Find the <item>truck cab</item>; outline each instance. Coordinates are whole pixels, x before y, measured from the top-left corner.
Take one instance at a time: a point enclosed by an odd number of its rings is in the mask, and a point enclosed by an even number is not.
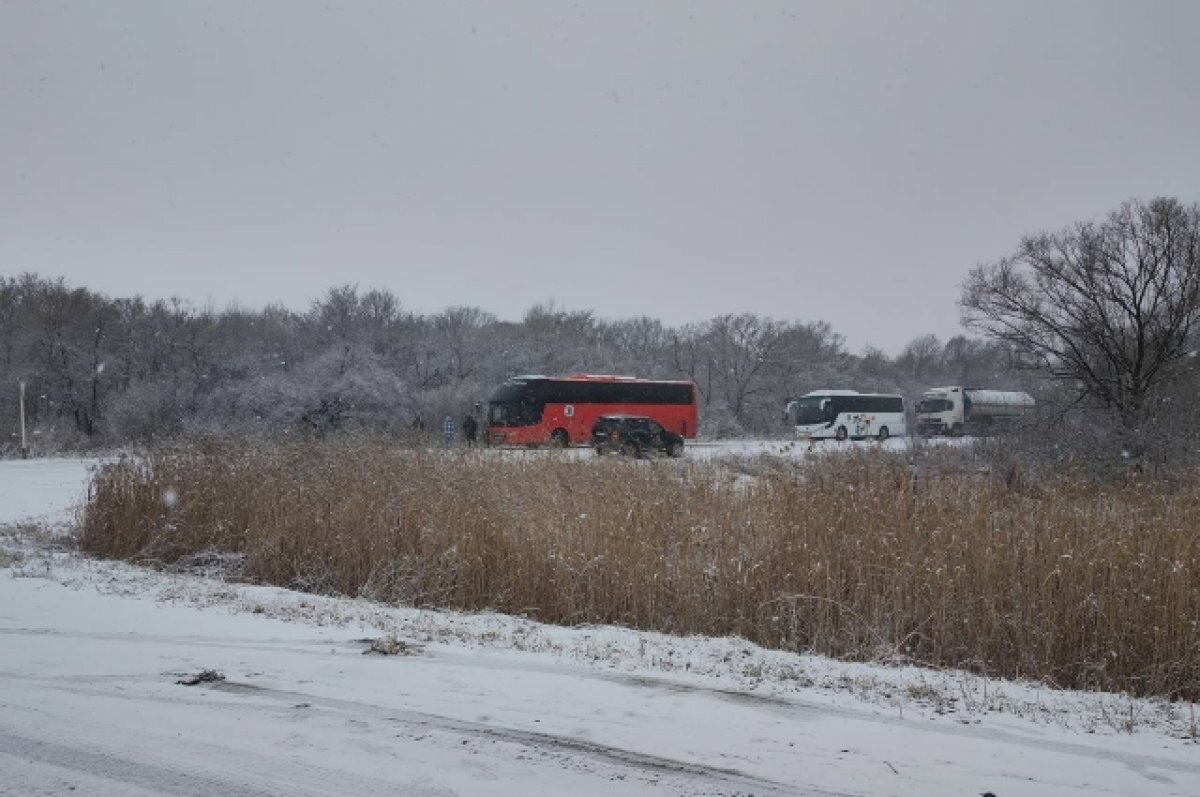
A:
[[[924,393],[916,406],[915,412],[918,432],[924,435],[935,435],[946,434],[956,436],[961,435],[965,428],[964,393],[961,387],[931,388]]]

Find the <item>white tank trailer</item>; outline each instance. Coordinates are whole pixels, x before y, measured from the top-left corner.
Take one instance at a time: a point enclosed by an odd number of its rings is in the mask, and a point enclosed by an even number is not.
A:
[[[1034,399],[1027,393],[1018,391],[1004,391],[956,386],[931,388],[923,394],[916,408],[917,431],[926,435],[990,434],[1019,419],[1035,407]]]

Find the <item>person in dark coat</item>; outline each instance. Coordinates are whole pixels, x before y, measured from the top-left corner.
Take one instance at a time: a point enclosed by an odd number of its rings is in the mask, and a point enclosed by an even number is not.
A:
[[[463,437],[468,447],[473,447],[475,443],[478,429],[478,423],[474,417],[468,413],[464,418],[462,422]]]

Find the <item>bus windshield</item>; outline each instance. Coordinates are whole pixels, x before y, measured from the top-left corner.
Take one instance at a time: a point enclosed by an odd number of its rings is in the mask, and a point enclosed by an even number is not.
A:
[[[953,404],[949,399],[935,398],[930,399],[922,399],[917,405],[916,412],[921,413],[935,413],[947,411],[953,409]]]
[[[521,381],[513,381],[505,383],[494,391],[488,402],[488,421],[493,426],[520,426],[538,423],[541,419],[543,404],[536,400],[534,387],[528,383]]]
[[[820,396],[800,398],[793,402],[794,424],[799,425],[805,425],[825,422],[825,408],[829,398]]]

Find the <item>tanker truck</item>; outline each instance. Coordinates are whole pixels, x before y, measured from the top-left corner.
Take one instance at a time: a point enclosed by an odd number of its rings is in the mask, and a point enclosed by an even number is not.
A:
[[[992,433],[1017,420],[1033,409],[1035,400],[1025,392],[992,390],[957,386],[933,388],[925,392],[916,406],[916,419],[918,432],[927,435],[943,434],[957,436],[964,434],[987,434]]]

